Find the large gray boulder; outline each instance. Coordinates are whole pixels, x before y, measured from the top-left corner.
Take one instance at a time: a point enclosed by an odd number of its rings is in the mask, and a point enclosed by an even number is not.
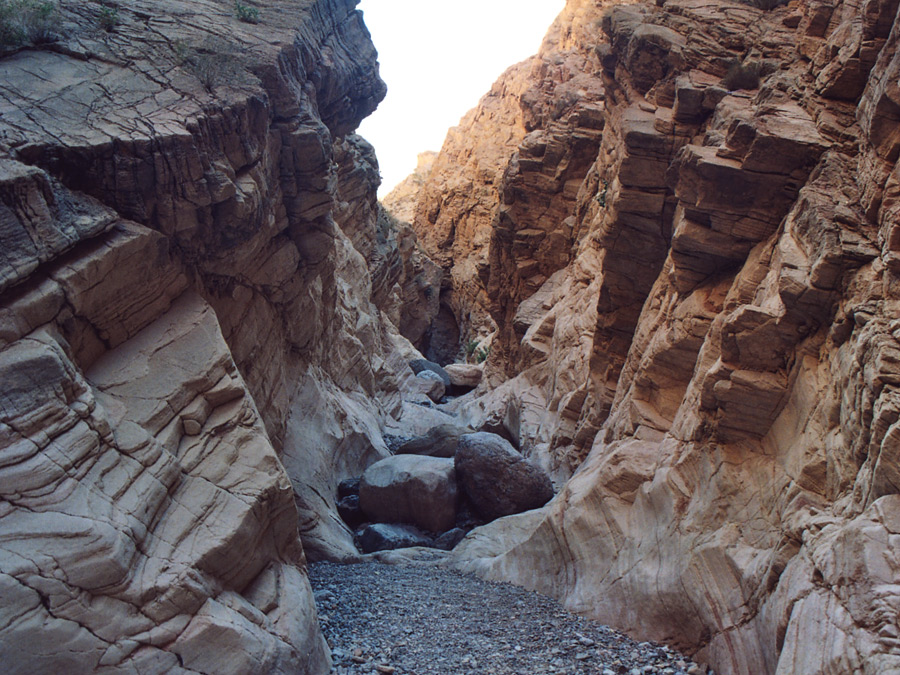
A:
[[[452,383],[450,376],[444,368],[438,364],[425,359],[417,359],[411,361],[409,365],[415,374],[418,374],[424,371],[434,372],[440,376],[446,388],[450,387]]]
[[[472,429],[452,424],[442,424],[431,428],[425,435],[410,440],[402,444],[397,450],[397,454],[406,454],[425,455],[435,457],[451,458],[455,455],[460,437],[466,434],[472,433]]]
[[[458,493],[453,459],[412,455],[396,455],[376,462],[365,471],[360,482],[360,505],[364,513],[373,521],[385,523],[407,523],[432,532],[443,532],[453,527],[456,519],[457,498]]]
[[[435,403],[439,403],[446,393],[446,387],[440,375],[430,370],[423,370],[416,375],[416,382],[419,390]]]
[[[483,518],[490,520],[540,507],[553,497],[553,489],[549,477],[539,468],[520,455],[507,440],[494,434],[482,432],[463,435],[460,439],[455,457],[457,479],[461,488]]]

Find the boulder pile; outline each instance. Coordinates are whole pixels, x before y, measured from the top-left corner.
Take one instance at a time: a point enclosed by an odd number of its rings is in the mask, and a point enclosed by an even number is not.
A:
[[[541,507],[553,497],[553,488],[548,475],[524,457],[503,437],[487,432],[478,432],[452,425],[438,425],[423,436],[409,440],[398,448],[397,454],[380,460],[369,466],[360,478],[344,480],[338,485],[338,510],[347,525],[355,531],[357,545],[363,553],[415,546],[425,546],[450,550],[473,528],[501,517]]]

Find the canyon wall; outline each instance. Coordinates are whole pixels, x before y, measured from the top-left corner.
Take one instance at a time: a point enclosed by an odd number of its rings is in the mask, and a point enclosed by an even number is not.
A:
[[[514,427],[524,452],[549,469],[562,488],[550,506],[475,530],[454,553],[457,565],[553,594],[571,607],[638,635],[676,643],[725,673],[900,673],[900,458],[898,252],[900,153],[900,24],[897,0],[794,0],[765,11],[749,3],[673,0],[627,3],[570,0],[536,59],[510,70],[449,137],[421,194],[415,224],[427,252],[449,269],[461,324],[479,312],[488,312],[497,329],[480,398],[459,403],[460,416],[476,425],[493,416]]]
[[[331,660],[320,631],[305,570],[306,556],[355,557],[350,533],[334,513],[334,485],[387,453],[379,427],[402,412],[400,393],[411,374],[404,361],[414,350],[395,327],[419,309],[411,300],[439,277],[416,283],[412,236],[395,230],[375,202],[378,174],[373,149],[352,131],[385,95],[374,48],[353,0],[273,0],[240,22],[233,2],[127,0],[105,9],[97,4],[62,3],[48,31],[0,54],[0,351],[3,391],[0,397],[0,658],[4,672],[325,673]]]

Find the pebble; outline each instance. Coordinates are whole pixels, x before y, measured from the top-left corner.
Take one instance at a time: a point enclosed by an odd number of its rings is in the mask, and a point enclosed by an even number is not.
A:
[[[566,612],[552,599],[508,584],[493,583],[441,567],[424,565],[342,564],[321,562],[309,564],[309,574],[319,614],[328,614],[321,627],[332,652],[334,675],[444,675],[492,673],[498,675],[551,672],[561,675],[645,675],[651,673],[678,675],[706,671],[678,652],[651,642],[638,643],[629,637],[583,617]]]

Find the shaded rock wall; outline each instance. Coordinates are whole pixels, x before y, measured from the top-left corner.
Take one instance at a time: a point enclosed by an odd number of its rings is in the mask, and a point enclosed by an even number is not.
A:
[[[261,7],[259,25],[238,22],[231,2],[118,2],[118,27],[103,31],[96,5],[62,6],[59,41],[6,52],[0,59],[0,367],[4,385],[0,403],[0,578],[3,589],[0,653],[5,672],[327,672],[329,663],[304,570],[306,555],[355,556],[347,528],[333,514],[333,485],[385,453],[379,425],[398,414],[409,346],[382,310],[399,317],[411,246],[377,216],[377,165],[371,147],[351,132],[384,95],[373,47],[353,0],[278,0]]]
[[[460,565],[489,576],[517,581],[560,597],[572,607],[642,636],[676,642],[726,673],[878,673],[900,671],[898,530],[895,522],[900,490],[895,396],[898,113],[898,3],[797,0],[766,13],[747,4],[674,0],[652,3],[597,3],[570,0],[541,53],[567,49],[584,56],[582,75],[593,82],[596,121],[562,129],[544,120],[521,141],[490,144],[488,125],[467,145],[449,140],[429,180],[433,188],[478,177],[458,167],[442,177],[441,166],[457,157],[496,155],[497,201],[484,200],[478,237],[462,238],[469,205],[453,213],[425,187],[419,206],[423,239],[455,231],[452,245],[491,262],[465,279],[498,326],[487,381],[514,376],[459,412],[475,426],[490,418],[513,420],[525,451],[549,469],[564,488],[543,511],[499,521],[470,536],[455,554]],[[497,101],[499,90],[468,118],[507,108],[523,115],[529,100],[519,92]],[[554,137],[575,166],[570,174],[541,154]],[[751,80],[739,90],[728,73],[742,68]],[[595,153],[589,165],[573,149],[590,142]]]

